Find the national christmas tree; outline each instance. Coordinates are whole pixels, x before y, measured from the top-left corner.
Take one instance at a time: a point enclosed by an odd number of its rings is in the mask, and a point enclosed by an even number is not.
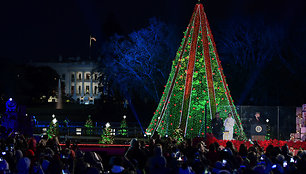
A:
[[[205,135],[205,125],[208,132],[211,132],[210,127],[210,121],[214,117],[216,112],[220,112],[220,117],[225,119],[230,111],[236,122],[234,129],[235,134],[243,138],[245,137],[239,116],[237,112],[226,81],[213,37],[204,9],[203,4],[199,3],[195,6],[194,11],[184,35],[183,39],[173,62],[170,74],[162,96],[149,126],[145,133],[152,136],[157,133],[163,136],[172,136],[180,128],[184,136],[190,138]],[[205,123],[205,113],[207,117]]]

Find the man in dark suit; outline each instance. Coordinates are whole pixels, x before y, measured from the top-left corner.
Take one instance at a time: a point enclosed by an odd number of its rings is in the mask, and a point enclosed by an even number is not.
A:
[[[260,112],[256,112],[252,120],[251,119],[251,124],[256,124],[257,125],[262,124],[261,117],[260,116]]]
[[[222,134],[223,134],[222,130],[223,126],[223,121],[220,117],[219,112],[217,112],[214,119],[212,119],[211,123],[212,131],[213,135],[218,139],[222,139]]]

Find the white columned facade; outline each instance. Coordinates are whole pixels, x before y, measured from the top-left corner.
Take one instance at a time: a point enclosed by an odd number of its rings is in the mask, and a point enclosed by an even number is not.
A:
[[[77,74],[78,73],[74,72],[74,98],[76,98],[77,82],[76,79],[77,78]]]
[[[66,73],[66,80],[68,80],[66,82],[68,81],[68,90],[67,91],[69,95],[71,95],[71,72],[69,71]],[[67,83],[66,84],[67,84]]]
[[[84,94],[84,90],[85,92],[84,85],[84,71],[82,71],[82,78],[81,76],[82,80],[82,84],[81,95],[83,98]]]
[[[93,74],[90,75],[90,81],[91,79],[90,84],[90,95],[92,98],[93,94]]]

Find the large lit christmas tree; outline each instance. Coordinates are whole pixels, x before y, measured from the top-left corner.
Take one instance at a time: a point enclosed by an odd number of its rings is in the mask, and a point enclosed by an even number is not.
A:
[[[230,111],[236,122],[234,129],[234,133],[238,136],[245,138],[243,129],[227,84],[213,38],[205,12],[202,3],[197,3],[187,29],[184,33],[184,37],[178,50],[172,68],[170,75],[159,104],[155,112],[152,120],[145,133],[152,136],[157,133],[163,136],[169,135],[173,135],[178,128],[183,132],[184,136],[190,138],[200,136],[204,136],[206,126],[208,132],[211,132],[210,127],[210,120],[214,117],[216,112],[220,112],[220,117],[225,119]],[[205,124],[205,106],[207,118]]]

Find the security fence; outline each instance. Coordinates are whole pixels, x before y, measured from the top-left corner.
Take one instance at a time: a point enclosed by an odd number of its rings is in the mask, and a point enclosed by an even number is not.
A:
[[[278,106],[236,106],[237,112],[241,120],[244,131],[246,134],[247,138],[251,138],[251,133],[250,131],[252,123],[252,119],[254,119],[254,115],[258,112],[260,113],[260,117],[261,123],[267,125],[267,132],[266,139],[290,140],[290,133],[294,133],[296,130],[296,107]],[[68,126],[63,122],[59,122],[59,131],[60,135],[77,136],[100,136],[103,132],[104,126],[105,128],[105,123],[99,122],[95,122],[93,128],[87,128],[84,126],[84,122],[70,122]],[[140,127],[138,123],[132,122],[127,123],[127,126],[124,131],[120,126],[120,122],[110,122],[111,127],[113,135],[125,137],[144,137]],[[34,129],[34,133],[39,134],[46,134],[50,122],[43,121],[39,121]]]
[[[97,122],[96,123],[93,127],[88,128],[84,126],[84,122],[70,122],[68,125],[63,122],[59,122],[59,135],[64,136],[101,136],[103,132],[105,127],[105,123]],[[141,130],[138,125],[138,123],[131,122],[127,123],[127,127],[125,128],[121,128],[120,126],[120,122],[110,122],[111,127],[111,135],[113,135],[125,137],[138,137],[143,136]],[[40,121],[35,125],[34,130],[34,134],[37,134],[46,135],[49,125],[50,122],[44,121]]]

